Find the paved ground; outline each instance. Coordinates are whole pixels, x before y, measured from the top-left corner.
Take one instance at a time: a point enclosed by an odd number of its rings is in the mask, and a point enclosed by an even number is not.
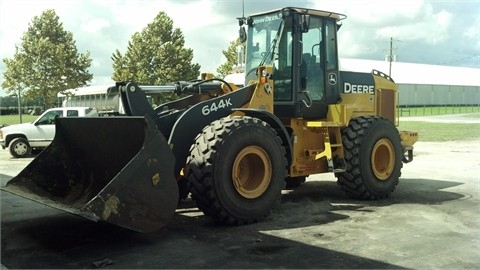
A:
[[[248,226],[232,227],[214,225],[188,201],[182,203],[172,221],[166,228],[151,234],[136,233],[103,223],[97,223],[65,213],[1,192],[1,263],[9,268],[156,268],[364,268],[463,269],[477,269],[480,264],[480,218],[478,211],[480,204],[480,136],[478,141],[436,143],[420,141],[416,144],[414,162],[404,165],[400,184],[389,199],[373,202],[353,200],[343,194],[330,174],[313,176],[298,189],[285,192],[281,203],[266,221]],[[32,159],[10,159],[7,150],[0,150],[0,174],[2,187]]]

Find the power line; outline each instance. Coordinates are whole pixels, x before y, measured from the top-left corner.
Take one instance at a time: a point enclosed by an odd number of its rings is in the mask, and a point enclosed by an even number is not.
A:
[[[439,44],[432,46],[431,44],[420,42],[411,41],[399,40],[397,38],[396,42],[397,41],[400,43],[404,43],[408,44],[413,45],[430,48],[434,47],[437,50],[441,49],[445,52],[452,54],[461,54],[466,55],[466,53],[459,52],[458,50],[452,50],[452,47],[443,45],[437,45]],[[480,53],[474,53],[476,54],[471,54],[467,56],[448,61],[442,62],[437,62],[436,65],[442,65],[449,64],[466,60],[480,56]]]
[[[476,53],[464,57],[454,58],[456,59],[441,62],[433,63],[431,64],[440,65],[446,65],[450,64],[467,60],[478,57],[480,56],[480,53]],[[432,48],[429,44],[425,43],[416,42],[412,41],[408,41],[396,39],[394,40],[390,37],[390,43],[393,43],[393,41],[396,41],[399,43],[403,43],[412,45],[422,47],[426,46]],[[386,56],[386,61],[391,61],[395,62],[396,60],[396,52],[397,48],[393,48],[391,47]],[[434,49],[446,49],[443,51],[449,51],[453,54],[461,54],[465,55],[467,54],[456,51],[454,51],[451,47],[434,45]],[[430,51],[425,54],[429,54],[432,55]],[[392,44],[389,45],[392,46]]]
[[[477,54],[473,55],[466,57],[458,59],[452,60],[451,61],[438,63],[438,65],[442,65],[449,64],[462,61],[466,60],[480,56],[480,54]]]

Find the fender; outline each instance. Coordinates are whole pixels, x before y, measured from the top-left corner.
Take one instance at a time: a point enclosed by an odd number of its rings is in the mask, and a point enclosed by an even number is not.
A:
[[[291,149],[292,149],[292,141],[288,131],[287,130],[284,125],[279,118],[275,115],[267,111],[255,109],[247,108],[238,108],[233,111],[240,111],[244,113],[249,116],[257,118],[268,123],[271,127],[275,129],[282,140],[286,150],[287,154],[288,165],[290,166],[293,156],[292,158],[293,153]]]
[[[194,105],[181,114],[177,119],[173,127],[169,137],[168,142],[175,156],[176,162],[174,173],[178,176],[188,157],[190,147],[194,141],[195,137],[201,132],[204,127],[217,120],[232,114],[234,109],[240,108],[249,102],[255,90],[255,83],[246,87],[237,90],[199,103]]]

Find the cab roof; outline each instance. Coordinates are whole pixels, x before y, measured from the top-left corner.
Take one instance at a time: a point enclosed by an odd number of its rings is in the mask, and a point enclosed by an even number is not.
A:
[[[302,14],[306,14],[310,15],[317,16],[332,18],[336,19],[336,21],[344,20],[347,16],[343,14],[327,11],[312,9],[303,8],[295,7],[283,7],[285,8],[280,8],[272,10],[254,14],[250,15],[251,16],[256,16],[278,12],[285,10],[291,10],[298,13]]]

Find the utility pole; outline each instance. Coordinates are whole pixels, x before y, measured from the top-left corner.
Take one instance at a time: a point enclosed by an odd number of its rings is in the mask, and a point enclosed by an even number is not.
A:
[[[387,75],[391,76],[392,62],[395,62],[396,60],[396,54],[395,50],[397,50],[393,48],[393,37],[391,37],[390,40],[389,44],[389,48],[385,50],[385,61],[388,61],[389,63],[389,74]]]
[[[21,102],[21,94],[20,89],[18,89],[17,94],[18,107],[19,121],[21,123],[23,123],[22,118]]]
[[[390,44],[389,55],[388,59],[389,57],[389,75],[391,78],[391,70],[393,58],[393,39],[391,36],[390,40]]]
[[[19,119],[19,123],[23,123],[22,119],[21,100],[21,92],[19,87],[17,90],[17,97],[18,109]],[[18,54],[18,47],[17,45],[15,46],[16,50],[15,56],[19,55]]]

